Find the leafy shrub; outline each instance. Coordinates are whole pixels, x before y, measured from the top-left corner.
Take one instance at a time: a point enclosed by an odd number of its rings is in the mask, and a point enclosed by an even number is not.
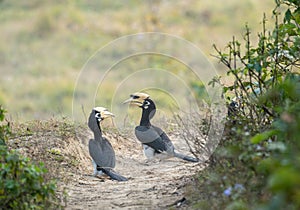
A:
[[[300,75],[294,74],[289,74],[282,83],[270,91],[262,100],[272,100],[273,95],[280,93],[283,99],[275,108],[278,112],[279,116],[272,124],[271,128],[265,132],[256,134],[255,136],[251,138],[252,143],[260,145],[267,157],[261,159],[257,161],[256,169],[259,173],[264,175],[265,183],[267,183],[267,190],[271,193],[270,200],[265,204],[265,208],[275,206],[275,205],[279,208],[283,208],[287,206],[294,209],[300,209],[300,185],[299,181],[300,173],[300,104]],[[276,136],[275,141],[270,141],[271,136]]]
[[[233,85],[222,85],[230,109],[223,139],[212,157],[210,166],[199,175],[198,188],[206,191],[205,195],[202,194],[202,201],[195,202],[195,207],[207,206],[218,209],[248,209],[260,207],[264,209],[300,209],[300,187],[299,183],[300,171],[300,149],[299,145],[300,129],[299,113],[300,109],[299,95],[300,91],[299,69],[300,63],[300,1],[291,0],[281,1],[277,0],[275,9],[273,13],[275,17],[275,28],[270,32],[266,30],[266,18],[263,19],[263,30],[258,36],[258,42],[257,47],[250,42],[250,30],[246,26],[245,41],[244,49],[241,43],[234,38],[227,46],[228,52],[224,53],[216,47],[217,57],[228,69],[228,75],[233,77]],[[287,6],[282,23],[278,22],[279,12],[282,6]],[[210,83],[221,82],[220,78],[216,78]]]
[[[0,104],[0,146],[5,145],[8,138],[7,137],[10,132],[10,129],[8,123],[7,125],[3,124],[4,119],[5,115],[5,111],[6,112],[2,107]]]
[[[46,209],[52,208],[56,209],[60,207],[60,205],[55,203],[56,199],[55,192],[56,187],[53,181],[46,183],[44,179],[44,175],[47,171],[41,163],[38,165],[31,163],[30,160],[19,155],[17,151],[11,150],[5,145],[8,138],[9,129],[9,125],[1,124],[0,127],[0,135],[1,139],[0,152],[1,157],[0,168],[0,209]],[[5,110],[0,106],[0,121],[4,121],[4,116]]]

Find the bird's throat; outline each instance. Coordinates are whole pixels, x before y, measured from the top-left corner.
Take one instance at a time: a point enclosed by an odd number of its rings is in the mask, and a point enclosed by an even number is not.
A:
[[[152,109],[143,109],[142,114],[142,116],[140,122],[140,126],[151,126],[150,120],[150,118],[151,120],[154,115],[156,110],[154,109],[150,110]]]
[[[98,123],[97,121],[97,125],[98,129],[94,129],[96,130],[92,133],[94,133],[94,138],[97,139],[102,139],[102,131],[100,126],[100,122]]]

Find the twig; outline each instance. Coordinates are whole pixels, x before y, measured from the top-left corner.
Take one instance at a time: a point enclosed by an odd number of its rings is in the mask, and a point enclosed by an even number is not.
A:
[[[83,104],[81,106],[83,114],[85,118],[85,122],[87,122],[87,116],[85,112]]]

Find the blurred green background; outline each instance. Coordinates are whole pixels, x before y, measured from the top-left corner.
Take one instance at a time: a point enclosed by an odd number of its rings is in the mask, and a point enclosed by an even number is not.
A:
[[[223,75],[223,69],[211,55],[215,53],[212,47],[213,43],[223,49],[232,38],[233,34],[243,36],[244,26],[247,22],[251,30],[253,38],[262,27],[260,23],[264,12],[272,10],[274,6],[274,0],[245,0],[241,1],[237,0],[209,1],[202,0],[168,1],[151,0],[147,1],[129,0],[119,1],[99,0],[78,0],[70,1],[46,0],[42,1],[36,0],[27,1],[23,0],[1,0],[0,5],[0,23],[1,27],[0,40],[0,102],[8,111],[11,118],[21,121],[36,119],[46,119],[53,116],[72,116],[72,103],[74,88],[76,84],[76,80],[83,66],[94,53],[108,43],[122,36],[143,32],[161,32],[179,36],[193,43],[201,49],[205,55],[215,66],[219,73]],[[186,67],[175,62],[165,60],[154,56],[150,67],[154,66],[169,70],[176,74]],[[185,74],[185,79],[190,80],[191,87],[196,84],[192,74]],[[113,93],[109,93],[101,100],[106,105]],[[89,84],[87,77],[86,86],[87,90],[93,91],[94,84]],[[137,61],[133,60],[126,65],[134,69]],[[109,92],[111,88],[108,84],[106,88]],[[272,17],[267,17],[269,21],[273,22]],[[110,62],[109,56],[104,62]],[[111,83],[118,82],[112,79]],[[118,78],[118,74],[113,78]]]

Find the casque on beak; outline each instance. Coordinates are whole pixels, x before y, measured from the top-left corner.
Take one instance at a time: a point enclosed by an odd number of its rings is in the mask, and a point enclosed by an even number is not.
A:
[[[115,115],[113,113],[109,112],[107,108],[101,107],[95,107],[94,110],[100,113],[101,118],[104,119],[111,117],[115,117]]]
[[[101,116],[103,119],[111,117],[115,117],[116,116],[112,113],[108,111],[104,111],[100,112],[101,114]]]
[[[131,105],[142,106],[144,102],[144,100],[150,97],[148,94],[142,93],[133,93],[135,94],[131,94],[129,99],[126,100],[122,103],[124,104],[129,103]]]

